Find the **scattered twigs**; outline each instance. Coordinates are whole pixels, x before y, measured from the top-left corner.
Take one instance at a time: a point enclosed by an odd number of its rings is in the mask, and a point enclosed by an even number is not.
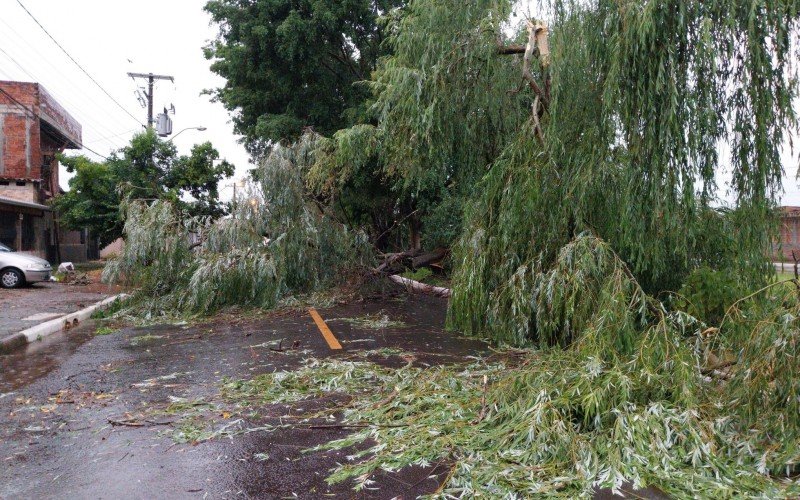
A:
[[[730,368],[736,364],[737,364],[737,360],[728,360],[723,362],[719,362],[715,364],[702,369],[701,368],[701,373],[707,376],[711,376],[719,379],[728,380],[732,377],[731,370]]]
[[[363,423],[364,424],[357,423],[349,424],[343,423],[341,424],[293,424],[290,426],[295,427],[313,429],[337,429],[360,428],[397,428],[408,427],[408,424],[385,424]]]
[[[476,419],[471,423],[475,424],[479,423],[485,418],[487,410],[487,400],[486,400],[488,385],[488,377],[484,373],[483,378],[483,387],[481,401],[481,409]]]
[[[458,460],[452,466],[449,472],[435,492],[435,495],[441,494],[453,477],[457,469],[458,465]]]
[[[374,237],[374,241],[379,241],[382,237],[391,232],[395,228],[399,225],[418,213],[419,209],[416,209],[395,222],[387,229],[375,238]]]
[[[134,419],[120,420],[109,418],[106,420],[113,426],[119,426],[140,427],[144,427],[146,424]]]
[[[406,252],[401,252],[389,254],[385,255],[385,259],[375,270],[378,274],[388,270],[389,268],[397,262],[402,260],[406,258],[413,258],[416,254],[415,252],[405,251]]]
[[[720,330],[722,330],[722,327],[730,315],[733,310],[741,303],[754,297],[765,291],[774,287],[788,283],[798,283],[797,279],[793,278],[779,281],[765,286],[758,290],[746,296],[741,298],[736,301],[727,309],[725,314],[718,328]]]
[[[154,426],[169,425],[175,422],[171,420],[169,421],[163,421],[141,420],[131,418],[129,419],[120,419],[108,418],[107,421],[113,426],[141,427],[150,426]]]
[[[394,400],[394,399],[399,393],[399,388],[395,387],[393,391],[385,398],[375,403],[372,407],[373,409],[382,407],[387,405]]]

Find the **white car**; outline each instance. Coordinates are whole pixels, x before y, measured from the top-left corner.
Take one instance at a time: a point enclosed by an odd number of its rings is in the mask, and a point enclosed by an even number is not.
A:
[[[25,284],[50,280],[52,269],[50,264],[44,259],[15,252],[3,244],[0,244],[0,286],[4,288],[17,288]]]

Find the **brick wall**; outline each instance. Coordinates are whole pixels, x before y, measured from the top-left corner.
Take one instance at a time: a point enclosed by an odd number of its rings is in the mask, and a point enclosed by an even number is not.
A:
[[[36,112],[37,106],[37,84],[20,82],[0,82],[0,87],[27,108],[27,110],[3,93],[0,93],[0,123],[2,127],[0,131],[2,150],[0,154],[0,178],[39,179],[41,174],[40,129],[39,121],[30,111]]]
[[[38,124],[28,115],[10,112],[5,114],[0,107],[0,120],[3,124],[2,135],[2,160],[0,160],[0,177],[9,178],[39,178],[40,170],[38,162],[33,160],[40,157],[38,137]]]
[[[0,87],[14,99],[0,92],[0,179],[31,179],[42,180],[41,186],[46,191],[45,196],[49,197],[58,193],[58,170],[54,155],[66,148],[79,148],[82,140],[82,132],[81,125],[37,83],[0,81]]]
[[[793,261],[792,250],[800,259],[800,207],[781,207],[780,240],[780,246],[775,245],[775,258],[788,261]]]

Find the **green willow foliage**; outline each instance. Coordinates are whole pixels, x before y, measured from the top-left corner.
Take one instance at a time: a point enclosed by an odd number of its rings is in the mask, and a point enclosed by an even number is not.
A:
[[[752,285],[771,272],[764,256],[769,254],[773,226],[771,215],[776,193],[781,189],[780,147],[797,124],[792,102],[796,94],[798,50],[790,42],[797,33],[800,2],[740,0],[709,2],[631,0],[579,2],[555,0],[540,6],[550,26],[551,66],[535,75],[541,80],[551,78],[551,100],[542,121],[544,141],[537,140],[531,123],[520,127],[517,136],[496,159],[479,187],[480,198],[470,208],[465,231],[454,257],[457,265],[449,321],[454,328],[518,345],[553,342],[535,326],[539,321],[529,304],[531,291],[553,264],[561,247],[582,231],[589,231],[607,241],[648,293],[678,289],[687,273],[699,265],[735,269]],[[710,208],[718,192],[714,176],[727,162],[717,151],[729,148],[736,208],[727,215]],[[517,306],[532,314],[507,314]]]
[[[195,313],[207,313],[226,306],[273,307],[279,299],[291,294],[310,292],[330,284],[343,273],[366,262],[365,243],[362,236],[350,232],[324,214],[304,193],[305,180],[319,137],[308,133],[292,147],[277,146],[254,172],[254,178],[244,198],[237,200],[231,217],[218,220],[182,217],[171,203],[160,200],[151,204],[135,201],[128,204],[125,228],[126,243],[122,254],[107,266],[103,277],[110,281],[123,281],[139,289],[140,306],[156,314],[169,309]]]
[[[526,97],[514,92],[507,83],[521,81],[518,61],[497,56],[497,23],[509,15],[511,6],[505,5],[495,12],[496,0],[480,0],[468,2],[434,0],[411,2],[400,12],[389,18],[389,36],[386,42],[392,49],[392,55],[382,60],[371,83],[376,98],[373,108],[383,135],[384,160],[387,173],[398,177],[406,187],[415,190],[438,190],[450,184],[462,192],[471,192],[474,182],[482,176],[487,165],[493,161],[529,111]]]
[[[299,370],[261,375],[250,381],[228,383],[223,390],[234,401],[250,400],[258,404],[287,403],[339,392],[352,396],[343,414],[344,422],[364,428],[318,449],[350,449],[353,444],[372,444],[351,454],[328,479],[331,483],[355,478],[357,489],[370,485],[373,473],[434,464],[452,466],[436,498],[588,498],[599,488],[657,487],[674,498],[796,498],[800,491],[797,475],[800,458],[800,307],[795,286],[780,283],[763,292],[775,295],[767,302],[741,301],[718,331],[710,333],[702,323],[681,311],[670,312],[644,292],[609,245],[590,235],[581,235],[561,250],[552,269],[541,274],[534,291],[539,332],[570,333],[569,346],[508,353],[508,365],[499,362],[504,352],[470,365],[390,369],[375,364],[316,360]],[[714,351],[728,362],[711,361]],[[330,417],[341,414],[337,406]]]
[[[327,160],[317,169],[313,187],[326,194],[334,193],[347,207],[349,199],[357,204],[359,195],[378,192],[391,222],[409,217],[412,224],[421,224],[425,246],[431,248],[437,245],[450,246],[460,232],[463,203],[473,194],[476,183],[524,121],[530,110],[529,96],[515,90],[520,82],[519,62],[510,57],[497,57],[497,31],[499,20],[508,16],[510,8],[507,4],[499,14],[493,10],[495,0],[459,1],[411,1],[405,7],[387,12],[384,19],[387,55],[381,59],[368,85],[372,92],[369,121],[337,132],[326,147]],[[370,219],[357,221],[373,223],[380,235],[386,228],[378,213]],[[403,240],[396,243],[408,247],[408,242]],[[369,212],[363,208],[355,213]]]

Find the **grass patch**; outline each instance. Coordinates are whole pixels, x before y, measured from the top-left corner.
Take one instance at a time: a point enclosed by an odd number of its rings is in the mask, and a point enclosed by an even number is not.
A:
[[[112,328],[108,326],[100,326],[102,327],[98,327],[95,331],[95,335],[99,336],[103,336],[112,334],[118,331],[118,329]]]

